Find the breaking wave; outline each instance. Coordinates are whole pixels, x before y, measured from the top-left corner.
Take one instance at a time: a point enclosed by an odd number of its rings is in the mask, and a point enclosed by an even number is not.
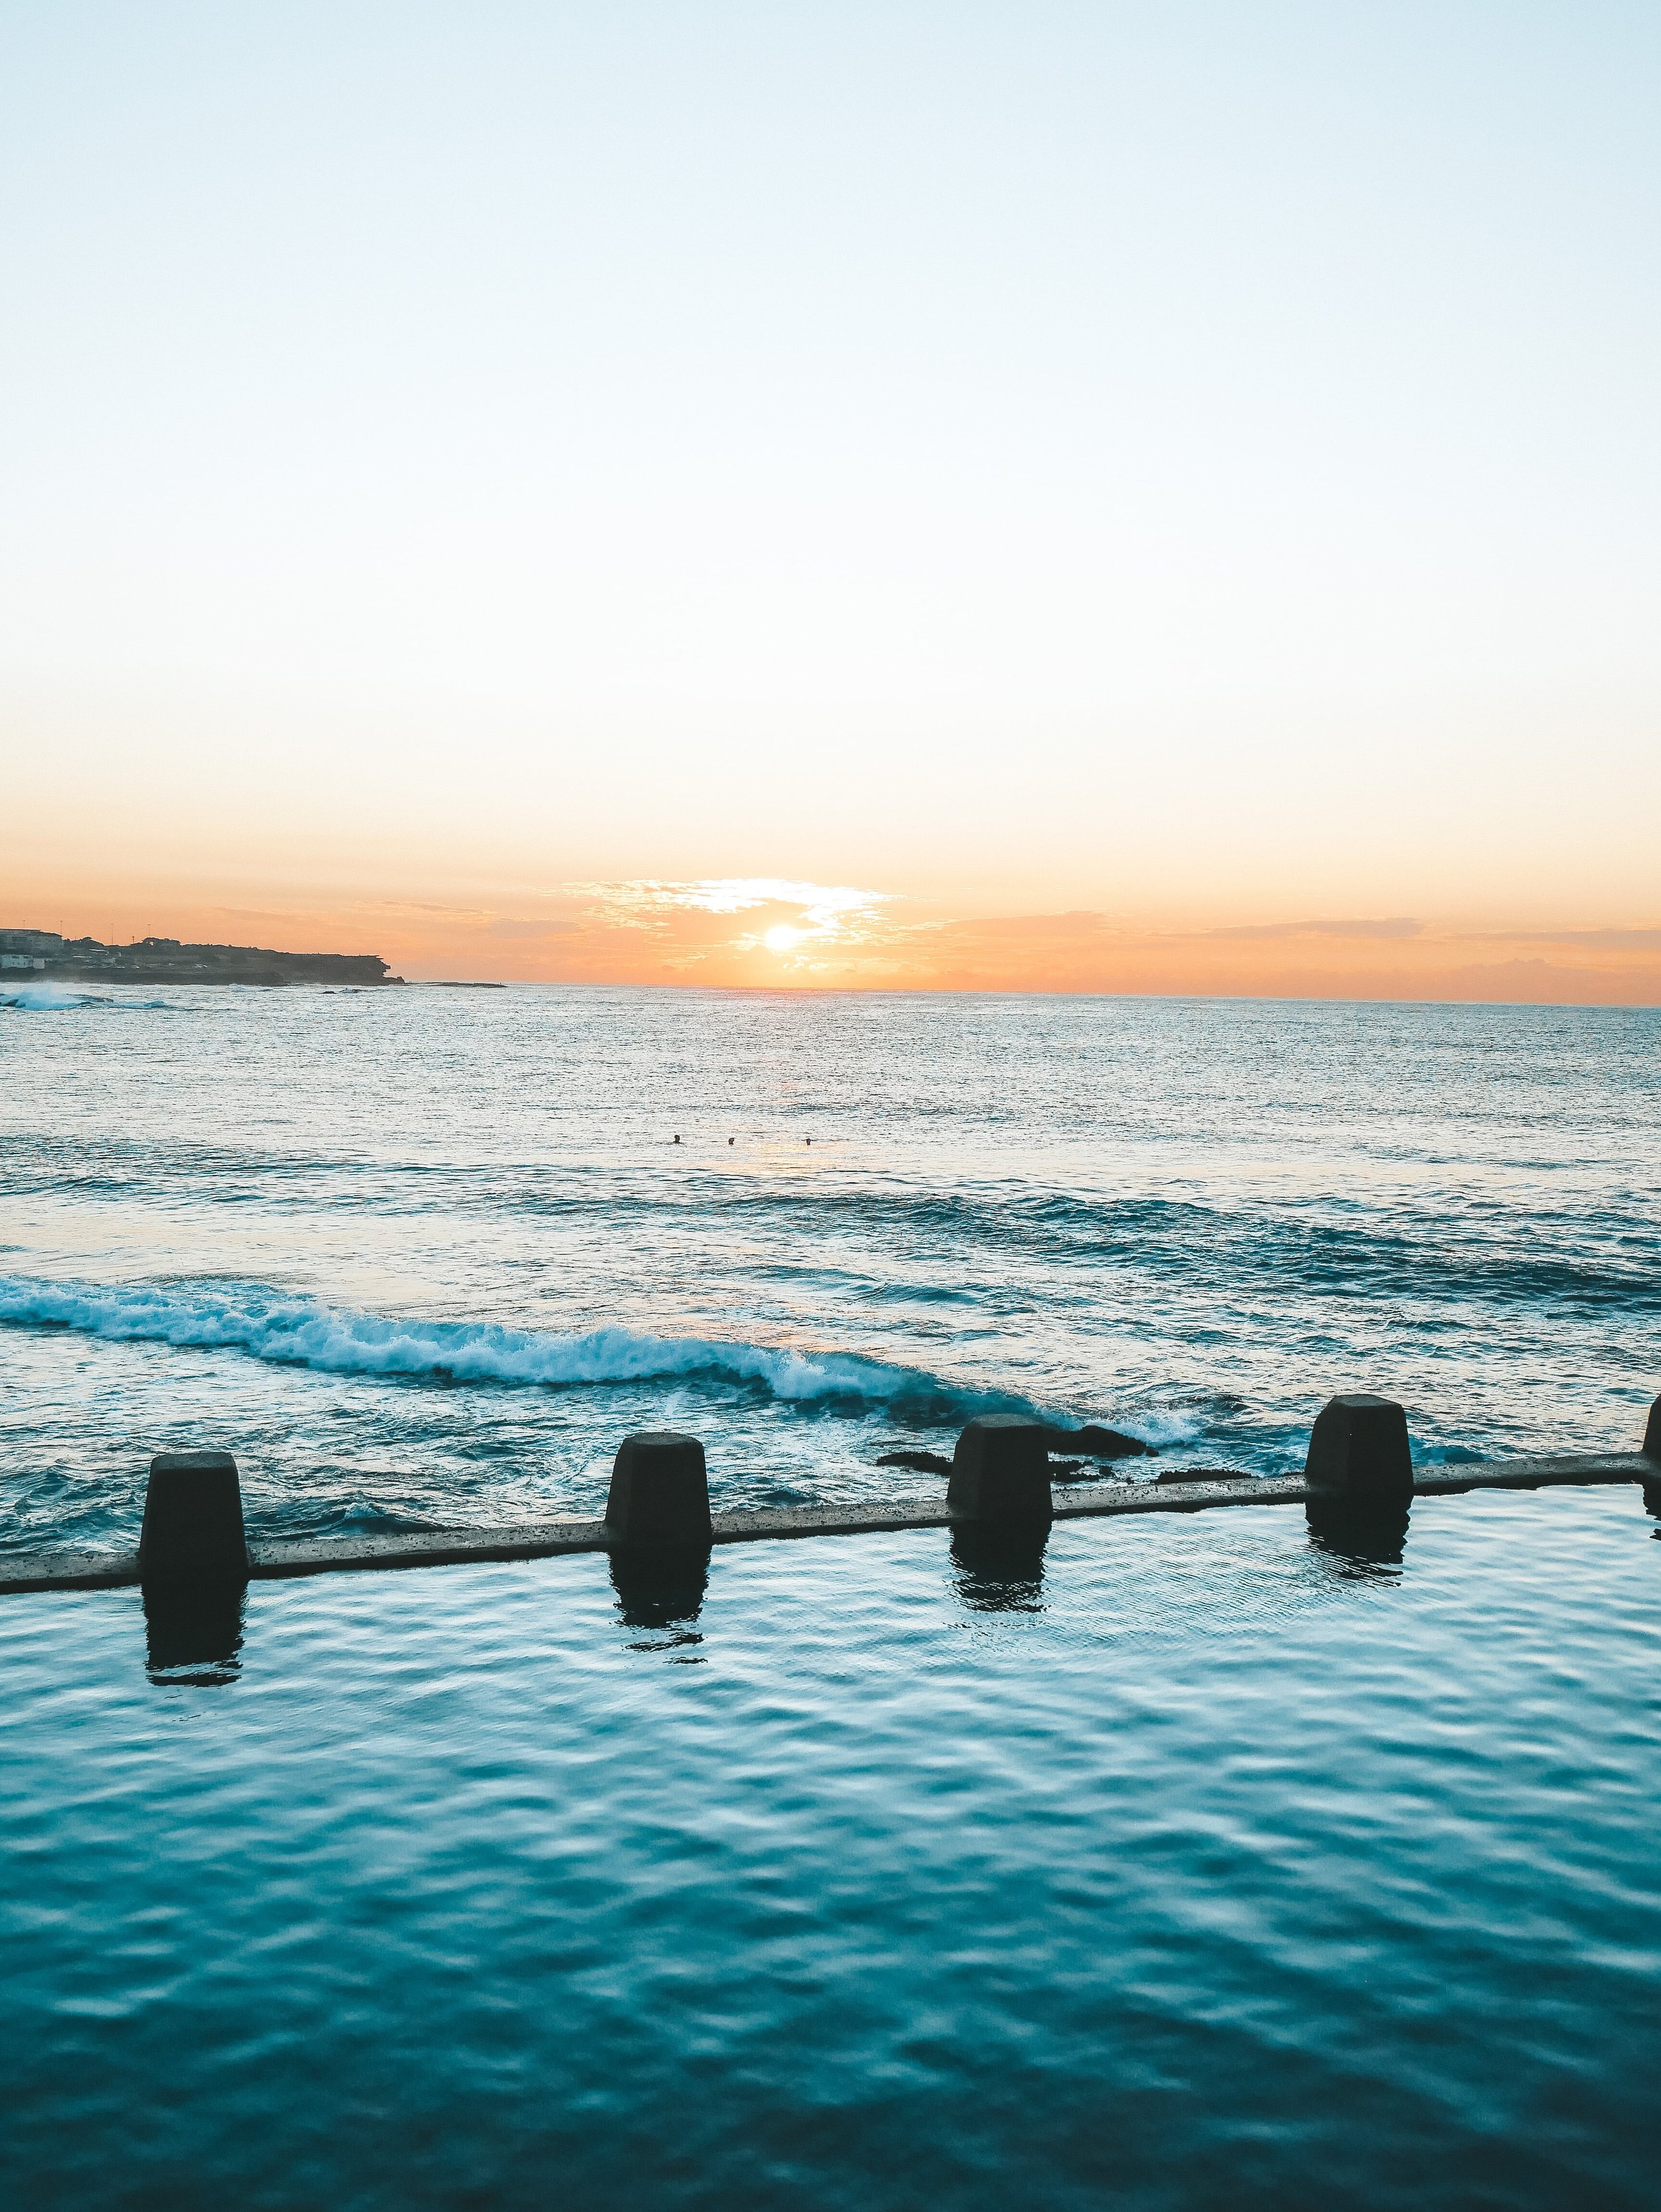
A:
[[[88,1002],[86,994],[69,989],[57,982],[47,981],[27,984],[17,989],[0,992],[0,1003],[15,1011],[28,1012],[53,1012],[76,1010]]]
[[[264,1361],[338,1374],[554,1388],[700,1378],[763,1389],[778,1400],[798,1402],[840,1401],[931,1413],[937,1420],[991,1409],[1034,1412],[1031,1402],[1013,1393],[966,1389],[926,1372],[851,1355],[646,1334],[616,1326],[567,1335],[484,1323],[391,1318],[355,1311],[257,1286],[106,1286],[0,1277],[0,1324],[75,1331],[110,1340],[147,1340],[183,1347],[234,1349]]]
[[[179,1011],[177,1002],[153,995],[139,996],[132,990],[118,988],[113,994],[76,989],[54,981],[26,984],[15,989],[0,989],[0,1008],[20,1012],[68,1012],[91,1009],[122,1012],[161,1010]]]

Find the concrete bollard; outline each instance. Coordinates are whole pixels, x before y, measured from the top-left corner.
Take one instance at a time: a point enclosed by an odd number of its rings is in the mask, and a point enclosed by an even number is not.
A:
[[[1012,1414],[992,1414],[974,1418],[961,1432],[955,1449],[947,1504],[955,1522],[983,1527],[1015,1523],[1046,1524],[1053,1516],[1047,1453],[1048,1430],[1042,1424]]]
[[[640,1432],[625,1438],[615,1456],[605,1517],[607,1528],[624,1543],[709,1545],[712,1537],[703,1446],[697,1439],[679,1432]]]
[[[1336,1396],[1326,1404],[1313,1425],[1306,1463],[1306,1480],[1333,1504],[1363,1512],[1400,1512],[1410,1504],[1413,1493],[1412,1466],[1404,1411],[1399,1404],[1370,1394],[1357,1393]]]
[[[146,1582],[158,1578],[246,1579],[248,1559],[237,1466],[233,1455],[215,1450],[156,1455],[151,1463],[138,1554],[139,1571]]]
[[[1650,1409],[1642,1449],[1644,1455],[1661,1462],[1661,1397],[1658,1397]]]

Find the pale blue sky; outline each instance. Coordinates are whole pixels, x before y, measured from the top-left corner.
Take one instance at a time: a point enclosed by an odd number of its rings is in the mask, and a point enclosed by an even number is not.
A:
[[[134,835],[179,868],[205,843],[277,875],[377,865],[412,889],[445,869],[528,880],[760,874],[1259,919],[1328,903],[1626,921],[1652,912],[1657,769],[1661,10],[1630,5],[839,6],[25,5],[0,5],[3,459],[0,706],[25,757],[30,837],[71,859]]]

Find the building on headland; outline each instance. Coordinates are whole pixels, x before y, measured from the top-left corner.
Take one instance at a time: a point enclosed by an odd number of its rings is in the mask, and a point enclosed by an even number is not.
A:
[[[389,972],[389,963],[377,956],[331,953],[294,953],[239,945],[185,943],[170,938],[151,936],[126,945],[106,945],[89,937],[66,939],[61,933],[23,928],[0,928],[0,970],[29,972],[62,980],[152,984],[244,984],[271,987],[292,984],[328,984],[372,988],[404,981]]]
[[[0,929],[0,971],[44,972],[49,959],[60,954],[64,942],[60,933],[31,929]]]

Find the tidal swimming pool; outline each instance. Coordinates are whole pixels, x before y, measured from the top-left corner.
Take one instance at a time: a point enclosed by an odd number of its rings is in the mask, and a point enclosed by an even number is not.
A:
[[[1056,1528],[1040,1555],[963,1559],[940,1532],[721,1548],[701,1578],[617,1584],[603,1557],[252,1585],[212,1665],[129,1591],[11,1599],[0,1607],[7,2186],[20,2203],[918,2207],[1647,2205],[1654,2202],[1661,2028],[1661,1543],[1636,1488],[1420,1501],[1399,1559],[1332,1549],[1289,1507]]]

